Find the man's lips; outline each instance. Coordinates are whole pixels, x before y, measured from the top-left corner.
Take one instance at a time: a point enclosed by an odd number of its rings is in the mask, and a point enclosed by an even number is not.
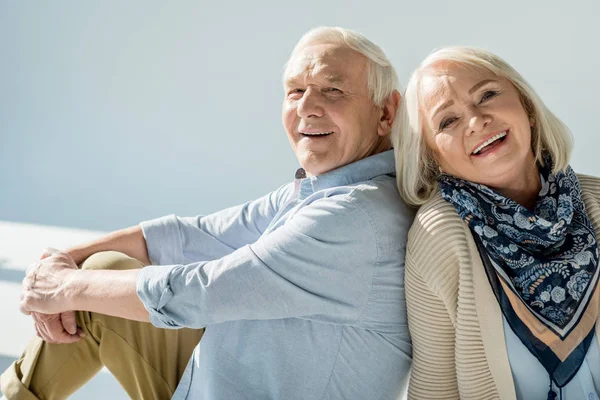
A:
[[[305,137],[325,137],[330,135],[334,132],[333,131],[325,130],[318,130],[310,129],[312,130],[308,130],[300,131],[299,134]]]

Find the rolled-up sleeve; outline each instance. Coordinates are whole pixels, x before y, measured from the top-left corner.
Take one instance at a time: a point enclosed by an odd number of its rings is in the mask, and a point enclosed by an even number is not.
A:
[[[149,257],[153,265],[185,264],[197,261],[207,261],[220,258],[234,251],[247,244],[255,242],[265,230],[273,219],[283,203],[290,197],[292,186],[288,184],[256,200],[220,211],[206,216],[186,217],[179,217],[171,215],[139,223],[146,241]]]
[[[343,201],[338,198],[325,198],[299,210],[286,224],[256,241],[216,260],[199,262],[185,265],[150,266],[141,270],[137,283],[138,295],[149,312],[151,321],[154,325],[167,328],[198,327],[234,320],[277,319],[296,317],[318,320],[339,324],[353,324],[359,319],[367,303],[377,265],[377,239],[368,216],[349,196],[345,195]]]

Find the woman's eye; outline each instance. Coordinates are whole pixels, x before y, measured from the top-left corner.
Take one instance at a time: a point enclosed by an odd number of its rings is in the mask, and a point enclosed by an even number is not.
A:
[[[496,96],[497,96],[498,92],[493,90],[489,90],[485,92],[484,93],[480,99],[480,103],[484,102]]]
[[[454,117],[444,118],[440,123],[439,128],[440,132],[452,124],[458,118]]]
[[[331,87],[332,88],[327,88],[324,90],[325,92],[334,93],[341,93],[341,90],[340,89]]]

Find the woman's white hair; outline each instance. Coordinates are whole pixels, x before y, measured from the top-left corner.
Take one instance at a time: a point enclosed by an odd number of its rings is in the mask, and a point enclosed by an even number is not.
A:
[[[546,106],[534,90],[517,71],[501,58],[487,51],[471,47],[454,46],[440,49],[429,55],[414,72],[409,80],[400,111],[399,119],[402,121],[398,130],[394,131],[392,138],[395,150],[398,188],[401,196],[409,205],[420,206],[429,200],[437,190],[437,178],[440,172],[435,159],[423,140],[420,83],[426,69],[441,61],[448,61],[468,67],[482,68],[510,81],[519,92],[523,106],[532,122],[531,145],[537,162],[544,164],[542,153],[548,152],[553,160],[553,172],[561,171],[567,167],[572,146],[572,138],[568,129]]]
[[[367,86],[372,100],[378,107],[382,107],[387,99],[395,90],[399,90],[398,78],[395,70],[391,63],[382,49],[363,35],[357,32],[348,29],[337,27],[319,27],[311,30],[304,35],[296,45],[290,57],[290,61],[297,52],[312,44],[336,44],[353,50],[361,54],[367,58]],[[284,78],[285,79],[287,72],[289,60],[285,67]]]

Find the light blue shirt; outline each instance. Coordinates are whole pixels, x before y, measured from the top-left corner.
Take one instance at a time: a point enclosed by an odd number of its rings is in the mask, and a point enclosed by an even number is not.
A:
[[[191,218],[165,217],[141,224],[153,265],[142,269],[137,282],[138,295],[149,312],[151,323],[160,328],[207,327],[204,336],[196,348],[173,399],[397,399],[407,383],[411,358],[411,347],[407,323],[404,282],[405,244],[414,213],[401,202],[396,188],[393,151],[386,151],[319,176],[299,179],[257,200],[210,215]]]
[[[517,335],[513,332],[505,318],[503,317],[505,340],[517,396],[517,400],[546,400],[550,382],[550,377],[542,365],[520,340]],[[598,400],[598,393],[600,393],[600,352],[598,337],[594,335],[584,361],[574,377],[562,390],[562,399],[557,396],[557,400]],[[560,390],[554,385],[554,390],[557,394]]]

